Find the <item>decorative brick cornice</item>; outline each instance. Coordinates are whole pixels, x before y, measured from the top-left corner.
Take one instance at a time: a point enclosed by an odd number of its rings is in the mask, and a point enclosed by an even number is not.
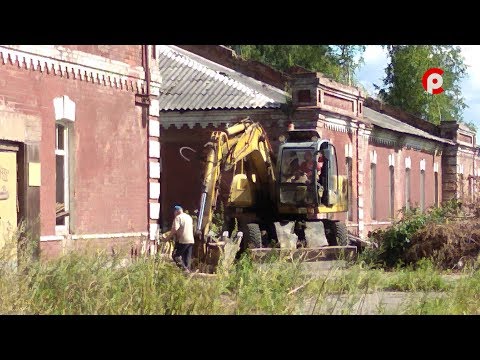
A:
[[[380,137],[373,135],[369,137],[369,143],[372,144],[389,146],[396,147],[398,146],[398,144],[396,140],[388,138]]]
[[[358,126],[356,123],[348,121],[338,118],[328,117],[324,117],[326,118],[322,120],[324,123],[324,127],[331,130],[339,132],[350,133],[356,133]]]
[[[130,65],[99,56],[78,51],[71,50],[51,45],[0,45],[0,65],[10,65],[27,70],[36,71],[55,76],[59,76],[74,80],[78,80],[138,93],[145,94],[145,75],[142,67],[131,67]],[[160,86],[155,81],[150,84],[155,87]]]
[[[167,129],[173,126],[179,130],[186,125],[189,129],[198,128],[206,128],[210,126],[217,128],[222,126],[227,123],[231,125],[243,119],[247,116],[250,116],[252,120],[261,122],[264,127],[286,127],[288,120],[286,115],[278,109],[259,109],[250,111],[242,110],[218,110],[204,111],[205,110],[181,112],[179,111],[161,112],[161,121],[160,121],[162,129]]]
[[[434,141],[425,139],[418,137],[395,132],[390,130],[376,129],[372,134],[369,139],[369,143],[378,145],[382,145],[391,147],[400,148],[412,149],[428,153],[435,153],[435,150],[443,150],[444,146],[440,145]]]

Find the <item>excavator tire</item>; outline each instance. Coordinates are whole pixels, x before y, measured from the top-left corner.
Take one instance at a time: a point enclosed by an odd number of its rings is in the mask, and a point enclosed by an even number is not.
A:
[[[255,223],[247,223],[242,227],[243,235],[243,239],[245,247],[246,248],[261,248],[262,246],[262,237],[260,228],[259,224]]]
[[[335,235],[337,240],[337,244],[340,246],[347,246],[349,242],[348,237],[348,232],[346,224],[343,222],[337,221],[339,222],[335,222]]]

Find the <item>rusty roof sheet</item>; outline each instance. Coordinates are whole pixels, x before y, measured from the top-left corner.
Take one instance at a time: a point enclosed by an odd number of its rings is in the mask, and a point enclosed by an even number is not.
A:
[[[401,133],[413,135],[421,137],[428,139],[450,144],[455,144],[450,140],[433,135],[423,130],[417,128],[401,121],[390,116],[376,111],[367,107],[364,107],[364,116],[375,126]]]
[[[232,109],[279,108],[289,96],[286,92],[194,54],[175,46],[169,45],[159,45],[159,63],[162,80],[159,99],[160,111],[187,110]]]

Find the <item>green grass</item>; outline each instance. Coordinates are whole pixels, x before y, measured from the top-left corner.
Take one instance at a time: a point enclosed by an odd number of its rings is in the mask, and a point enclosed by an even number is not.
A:
[[[168,261],[149,258],[138,260],[126,266],[120,266],[120,259],[103,253],[92,255],[82,255],[73,253],[54,260],[30,263],[15,270],[3,265],[0,271],[0,313],[5,314],[292,314],[299,298],[287,295],[302,279],[298,270],[298,265],[284,262],[265,268],[255,267],[246,257],[228,271],[220,271],[218,275],[213,277],[190,276],[185,274]]]
[[[433,314],[438,315],[457,315],[480,314],[480,271],[475,271],[462,278],[455,281],[442,297],[437,298],[425,297],[420,301],[414,302],[408,304],[407,312],[412,314],[427,315]]]
[[[124,265],[125,258],[104,253],[84,254],[73,252],[56,259],[47,261],[21,261],[17,268],[13,268],[0,255],[0,314],[164,314],[168,315],[189,314],[360,314],[369,295],[387,291],[406,292],[416,296],[406,300],[405,307],[392,312],[404,314],[480,314],[480,272],[472,269],[464,272],[462,278],[448,281],[430,260],[422,260],[415,266],[398,268],[391,271],[370,267],[360,261],[353,263],[345,269],[334,269],[321,275],[303,272],[299,263],[276,260],[261,265],[252,263],[247,257],[236,263],[229,263],[218,271],[216,276],[188,276],[170,262],[161,259],[145,258]],[[385,314],[386,310],[380,306],[376,312]],[[433,298],[430,293],[442,295]]]

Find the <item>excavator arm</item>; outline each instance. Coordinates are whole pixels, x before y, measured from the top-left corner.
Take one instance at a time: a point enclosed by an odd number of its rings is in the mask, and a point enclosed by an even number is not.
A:
[[[244,161],[249,163],[249,175],[253,174],[255,178],[259,183],[268,185],[267,187],[273,196],[275,180],[275,174],[273,158],[273,151],[265,131],[261,125],[253,122],[248,117],[223,131],[216,131],[212,133],[210,140],[205,146],[206,150],[205,165],[203,176],[203,180],[197,226],[197,234],[206,239],[211,225],[219,191],[220,180],[222,172],[228,171],[236,168],[236,165]],[[243,170],[243,163],[241,167]]]

